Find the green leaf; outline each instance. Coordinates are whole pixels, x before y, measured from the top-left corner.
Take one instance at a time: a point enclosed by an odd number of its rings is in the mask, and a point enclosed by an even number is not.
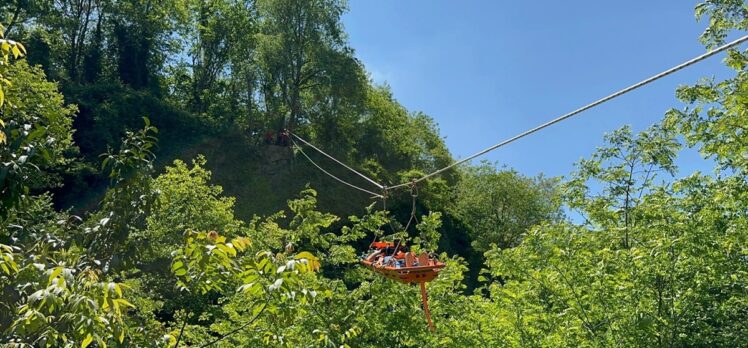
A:
[[[231,242],[234,247],[238,250],[243,252],[247,247],[251,245],[251,242],[249,238],[243,237],[236,237],[238,238],[234,238]]]
[[[58,277],[61,273],[62,271],[62,267],[55,267],[52,271],[48,279],[48,286],[52,284],[53,280]]]
[[[301,253],[296,254],[294,258],[298,260],[299,259],[316,259],[316,257],[312,254],[311,253],[306,251],[299,252]]]
[[[217,244],[216,247],[225,253],[233,257],[237,256],[237,252],[236,251],[231,245],[225,244]]]
[[[303,259],[307,260],[308,266],[309,264],[310,269],[316,271],[320,269],[321,265],[319,261],[319,259],[309,252],[305,251],[302,251],[295,256],[294,259]]]
[[[115,301],[122,305],[124,305],[128,307],[135,308],[136,306],[128,301],[124,299],[117,299]]]
[[[175,271],[180,269],[184,267],[184,263],[180,260],[173,263],[171,267],[172,272],[176,272]]]
[[[90,345],[93,341],[93,337],[89,332],[87,335],[81,343],[81,348],[85,348]]]
[[[23,56],[22,52],[19,50],[18,46],[14,45],[11,50],[14,58],[16,58],[16,59]]]

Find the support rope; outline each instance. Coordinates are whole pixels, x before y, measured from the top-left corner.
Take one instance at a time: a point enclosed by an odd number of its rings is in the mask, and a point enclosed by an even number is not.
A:
[[[297,139],[335,162],[349,170],[368,181],[376,186],[380,189],[384,189],[386,187],[378,183],[372,179],[359,172],[342,162],[313,145],[297,135],[289,131],[289,134],[293,137]]]
[[[337,181],[350,187],[366,193],[370,194],[374,197],[378,198],[382,198],[383,196],[374,192],[368,190],[347,182],[341,179],[324,169],[316,163],[304,152],[302,148],[291,139],[294,146],[306,159],[318,169],[327,175],[331,177]]]

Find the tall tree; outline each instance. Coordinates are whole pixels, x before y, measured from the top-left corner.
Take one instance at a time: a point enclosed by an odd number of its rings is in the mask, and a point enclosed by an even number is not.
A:
[[[309,120],[309,112],[317,105],[309,101],[314,89],[339,83],[352,70],[345,67],[359,65],[352,55],[352,51],[346,44],[340,17],[346,8],[344,2],[336,0],[293,1],[287,0],[260,0],[257,5],[260,19],[261,33],[258,38],[258,52],[257,57],[260,67],[263,102],[267,111],[289,128],[294,128],[301,123]]]
[[[88,46],[92,40],[97,38],[101,41],[101,36],[95,37],[94,33],[101,30],[102,21],[104,16],[104,8],[107,0],[55,0],[47,13],[42,13],[39,18],[42,25],[59,31],[61,41],[58,42],[63,59],[65,76],[72,81],[79,82],[82,77],[81,73],[83,60]]]
[[[187,16],[187,5],[185,0],[160,1],[148,0],[122,0],[114,3],[111,8],[112,44],[115,49],[118,78],[127,85],[137,89],[149,88],[157,91],[160,86],[159,76],[170,54],[176,53],[177,48],[174,35],[184,29]]]
[[[190,78],[189,95],[187,105],[191,111],[215,119],[228,126],[233,126],[238,113],[243,114],[245,119],[250,119],[252,112],[256,77],[253,58],[256,29],[256,11],[253,1],[235,0],[215,0],[213,1],[196,1],[191,4],[191,27],[187,38],[189,61],[187,66]],[[239,110],[240,105],[245,110]]]
[[[28,22],[28,21],[38,17],[42,13],[52,8],[54,0],[11,0],[0,4],[0,13],[3,14],[0,22],[5,23],[4,32],[4,36],[10,36],[19,37],[18,32],[20,32]]]
[[[57,168],[70,161],[64,157],[73,150],[72,135],[72,116],[76,110],[75,106],[67,106],[54,83],[47,81],[43,73],[39,68],[31,67],[23,60],[7,65],[7,61],[0,65],[0,77],[12,81],[12,85],[0,89],[0,93],[7,102],[0,104],[0,196],[0,219],[6,215],[9,210],[28,197],[29,193],[34,190],[43,190],[57,184],[57,179],[50,168]]]

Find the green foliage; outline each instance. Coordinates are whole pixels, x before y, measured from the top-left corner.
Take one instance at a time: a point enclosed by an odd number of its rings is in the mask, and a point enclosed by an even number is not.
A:
[[[7,285],[10,281],[10,277],[19,272],[18,267],[14,257],[13,248],[8,245],[0,244],[0,269],[3,272],[1,280],[3,286]]]
[[[18,308],[17,313],[18,318],[10,325],[11,342],[26,342],[32,345],[45,347],[64,345],[75,343],[84,348],[94,342],[104,346],[108,342],[123,342],[126,334],[123,318],[128,308],[135,306],[122,297],[124,285],[100,280],[98,272],[82,264],[80,259],[75,257],[76,250],[72,249],[60,254],[56,264],[36,263],[27,266],[21,277],[31,281],[22,287],[24,292],[29,292]]]
[[[226,238],[213,231],[206,233],[197,233],[187,231],[185,239],[185,248],[176,250],[174,260],[171,266],[171,270],[178,279],[177,284],[178,288],[183,291],[189,291],[193,289],[203,295],[214,290],[220,291],[225,287],[231,276],[238,272],[238,266],[231,261],[236,257],[238,252],[243,252],[249,244],[249,240],[243,237],[227,242]]]
[[[3,144],[0,153],[4,168],[0,171],[3,197],[0,238],[7,243],[1,245],[2,294],[3,301],[0,310],[0,322],[4,328],[2,343],[48,347],[75,344],[84,347],[95,341],[102,345],[109,341],[123,342],[125,335],[124,317],[131,304],[123,298],[122,285],[102,278],[100,270],[81,250],[62,239],[74,235],[79,227],[66,214],[55,212],[48,197],[29,196],[29,188],[42,188],[49,170],[65,163],[64,154],[72,147],[71,130],[73,107],[65,107],[55,84],[46,81],[40,69],[18,62],[8,65],[7,54],[9,50],[16,58],[20,55],[18,45],[11,47],[3,40],[3,73],[14,83],[4,96],[9,100],[0,111],[4,122]]]
[[[110,186],[101,204],[101,209],[89,218],[91,226],[86,231],[84,238],[84,244],[94,249],[97,257],[103,260],[105,269],[122,267],[134,257],[136,244],[129,242],[130,234],[134,231],[144,228],[146,218],[149,214],[154,200],[154,194],[150,186],[150,175],[153,170],[153,163],[155,156],[152,151],[156,144],[157,139],[154,135],[158,130],[150,124],[149,118],[144,118],[145,124],[144,128],[136,132],[128,131],[118,152],[111,150],[102,156],[102,169],[109,172]]]
[[[658,174],[674,175],[677,171],[673,161],[680,146],[671,127],[656,125],[634,137],[629,127],[624,127],[604,137],[608,145],[599,149],[588,159],[581,160],[577,165],[578,170],[564,186],[567,201],[570,208],[579,209],[583,216],[589,223],[606,228],[622,227],[626,229],[637,223],[632,218],[632,212],[643,196],[656,186],[656,179]],[[589,186],[591,181],[602,186],[600,193],[593,193]],[[630,244],[628,238],[624,237],[622,244],[627,248]]]
[[[196,149],[204,139],[208,146],[230,145],[234,142],[222,142],[227,132],[248,145],[244,156],[262,160],[264,148],[256,146],[268,130],[275,132],[285,124],[324,147],[335,149],[334,154],[386,182],[398,182],[401,173],[416,168],[426,172],[452,161],[432,119],[421,113],[410,113],[397,103],[386,88],[370,86],[365,70],[348,45],[340,20],[347,4],[338,0],[304,3],[289,1],[117,1],[103,0],[76,2],[16,2],[0,6],[13,14],[13,32],[29,41],[30,59],[61,84],[67,100],[78,105],[80,110],[75,122],[75,140],[86,163],[79,163],[62,171],[65,186],[56,190],[55,201],[61,207],[73,207],[79,214],[91,208],[103,193],[106,183],[105,174],[96,170],[96,157],[108,147],[116,147],[125,131],[140,127],[140,117],[146,114],[161,132],[158,166],[203,153],[223,172],[253,169],[249,175],[258,178],[247,185],[224,179],[248,173],[229,173],[216,176],[229,193],[237,197],[239,207],[267,213],[281,208],[284,201],[307,183],[309,166],[294,162],[295,173],[305,174],[287,180],[293,187],[276,199],[251,199],[250,193],[270,179],[262,163],[247,168],[221,162],[222,155]],[[362,212],[341,205],[322,203],[342,215]],[[449,203],[441,187],[436,194],[440,200],[433,207],[438,210]],[[455,171],[445,175],[449,184],[456,181]],[[365,204],[362,197],[355,205]]]
[[[666,121],[679,128],[680,133],[684,135],[689,146],[697,146],[705,157],[715,159],[720,166],[719,170],[736,171],[744,174],[748,173],[748,135],[745,126],[748,122],[746,114],[745,97],[748,86],[748,76],[745,69],[748,64],[748,56],[745,52],[731,51],[727,60],[727,64],[738,72],[735,77],[718,83],[706,80],[696,85],[683,87],[677,91],[677,96],[690,105],[682,110],[673,109],[669,111]]]
[[[295,215],[290,230],[283,230],[272,220],[256,225],[245,231],[249,237],[239,235],[230,240],[215,231],[205,232],[186,231],[184,245],[174,252],[170,269],[177,278],[177,285],[181,292],[196,293],[204,296],[213,293],[225,296],[224,312],[229,316],[220,315],[213,327],[221,335],[218,339],[228,342],[241,342],[248,339],[267,343],[277,339],[277,333],[271,334],[267,331],[256,336],[244,337],[230,327],[239,325],[242,329],[262,322],[261,314],[267,311],[276,315],[292,316],[294,306],[308,304],[317,297],[315,274],[321,267],[321,260],[308,251],[293,253],[293,242],[288,242],[282,252],[270,252],[261,246],[252,248],[251,237],[260,238],[270,232],[278,233],[285,240],[294,240],[309,245],[314,245],[307,239],[313,237],[309,233],[329,224],[324,219],[314,218],[326,215],[314,211],[314,191],[308,189],[300,199],[290,201],[289,206]],[[201,328],[189,329],[186,335],[193,340],[202,339],[198,333]],[[282,330],[289,324],[280,319],[279,327],[267,328],[267,330]],[[245,324],[231,324],[234,320]],[[241,318],[249,313],[249,319]],[[181,338],[184,329],[179,329]]]
[[[116,147],[126,131],[142,127],[142,118],[145,114],[156,128],[160,129],[159,140],[162,146],[156,150],[158,154],[168,151],[172,153],[181,147],[191,144],[202,136],[212,133],[208,123],[168,102],[145,91],[139,91],[117,82],[98,82],[93,84],[83,85],[66,85],[64,91],[68,100],[78,105],[79,112],[75,122],[76,129],[75,140],[86,160],[94,163],[100,153],[107,151],[107,147]]]
[[[9,80],[5,77],[6,70],[12,59],[18,59],[22,57],[26,54],[26,49],[22,44],[12,40],[5,39],[4,33],[5,29],[0,22],[0,107],[1,109],[5,102],[5,97],[4,88],[12,86]],[[0,132],[0,145],[6,142],[5,134]],[[0,128],[4,127],[4,125],[0,123]]]
[[[346,125],[346,132],[337,138],[344,139],[346,134],[354,135],[349,146],[355,147],[354,157],[371,176],[381,182],[399,183],[405,179],[413,177],[411,171],[415,169],[424,172],[430,172],[451,163],[452,159],[434,121],[422,113],[409,114],[407,110],[395,100],[389,87],[367,87],[364,115],[361,120],[350,125]],[[456,172],[448,171],[434,181],[445,180],[447,184],[454,184],[456,180]],[[327,137],[320,137],[322,142],[327,142]],[[432,190],[421,188],[426,194]]]
[[[58,91],[56,84],[46,81],[44,74],[39,68],[32,68],[23,61],[17,61],[10,64],[1,66],[3,77],[13,81],[12,87],[5,89],[6,105],[0,108],[0,121],[3,133],[0,143],[0,190],[1,197],[0,217],[6,216],[9,208],[16,206],[29,194],[30,190],[41,190],[54,185],[58,179],[49,172],[50,168],[58,167],[68,162],[64,155],[74,150],[72,142],[72,116],[76,109],[72,106],[65,106],[62,95]]]
[[[713,48],[723,43],[728,34],[734,29],[745,30],[748,26],[748,7],[742,0],[706,0],[695,7],[696,20],[700,20],[704,17],[708,17],[709,21],[709,25],[699,39],[709,48]]]
[[[351,94],[355,94],[363,82],[358,61],[352,55],[352,50],[346,46],[340,18],[345,8],[345,4],[337,0],[328,0],[309,2],[300,2],[285,0],[263,0],[257,2],[260,32],[257,38],[257,58],[267,111],[274,116],[276,121],[271,127],[285,126],[292,129],[311,120],[314,116],[304,111],[324,108],[325,101],[344,99]]]
[[[476,251],[484,252],[490,249],[493,244],[501,248],[508,248],[518,245],[529,228],[542,222],[560,219],[560,203],[558,199],[556,180],[540,177],[532,179],[527,178],[512,170],[497,170],[495,166],[484,162],[481,166],[464,168],[460,182],[456,188],[456,208],[458,215],[469,228],[468,234],[472,240],[473,247]]]
[[[433,253],[436,252],[440,236],[438,230],[441,226],[441,215],[438,211],[422,217],[421,221],[416,225],[416,229],[419,233],[419,235],[413,239],[413,244],[419,248],[413,248],[416,253],[421,250]]]
[[[188,168],[184,162],[178,160],[174,162],[172,166],[166,168],[166,172],[155,179],[151,187],[157,193],[156,204],[147,218],[147,228],[142,237],[147,243],[146,248],[153,253],[151,258],[159,258],[168,257],[175,246],[180,244],[181,237],[185,230],[206,231],[219,231],[226,236],[235,236],[239,234],[242,223],[234,218],[233,212],[234,198],[221,197],[222,190],[221,186],[213,186],[209,185],[211,173],[204,168],[206,162],[203,157],[199,157],[192,162],[192,168]]]
[[[697,175],[676,182],[671,186],[653,186],[652,171],[671,171],[674,143],[671,134],[658,126],[635,137],[626,128],[608,137],[611,146],[599,149],[590,160],[581,161],[578,175],[570,181],[567,200],[571,206],[580,207],[587,218],[585,225],[577,226],[566,222],[536,226],[517,248],[490,251],[487,255],[490,273],[504,282],[489,285],[488,289],[495,302],[507,305],[516,317],[506,328],[517,337],[518,345],[663,346],[728,346],[746,330],[742,324],[736,326],[730,322],[746,310],[744,285],[738,285],[746,265],[734,263],[741,258],[729,251],[745,239],[733,232],[746,222],[732,213],[739,211],[746,202],[741,197],[745,189],[739,179],[716,180]],[[595,177],[607,186],[595,197],[588,197],[588,183]]]
[[[6,328],[0,341],[8,344],[27,345],[44,347],[72,345],[85,346],[95,342],[102,346],[108,342],[122,342],[128,334],[125,322],[133,304],[124,296],[130,292],[127,286],[103,273],[98,261],[94,260],[82,249],[74,245],[71,240],[82,232],[83,227],[79,218],[55,211],[49,198],[32,196],[22,209],[14,209],[0,230],[0,237],[12,244],[0,247],[1,253],[0,297],[4,299],[0,308],[0,326]]]
[[[245,125],[254,118],[256,110],[253,92],[256,87],[256,67],[253,63],[256,27],[256,9],[242,1],[188,1],[189,18],[188,27],[189,34],[185,35],[185,47],[191,59],[182,61],[169,68],[171,83],[174,87],[172,95],[176,102],[183,104],[185,108],[200,116],[215,120],[219,124],[225,126],[235,126],[237,121],[243,120]]]

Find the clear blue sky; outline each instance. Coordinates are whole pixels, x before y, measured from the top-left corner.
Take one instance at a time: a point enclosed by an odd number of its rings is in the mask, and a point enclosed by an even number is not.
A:
[[[697,39],[707,24],[695,22],[693,8],[698,1],[668,0],[588,1],[515,1],[351,0],[344,22],[352,46],[375,82],[389,84],[398,100],[411,111],[423,111],[436,120],[451,152],[459,159],[497,142],[693,57],[706,51]],[[527,175],[545,174],[550,176],[567,175],[573,170],[573,164],[602,144],[603,134],[627,124],[640,131],[662,118],[668,108],[684,106],[674,96],[678,85],[691,84],[706,76],[727,77],[730,71],[721,64],[724,55],[720,55],[546,130],[482,157],[514,168]],[[696,169],[709,170],[693,151],[678,160],[684,176]]]

